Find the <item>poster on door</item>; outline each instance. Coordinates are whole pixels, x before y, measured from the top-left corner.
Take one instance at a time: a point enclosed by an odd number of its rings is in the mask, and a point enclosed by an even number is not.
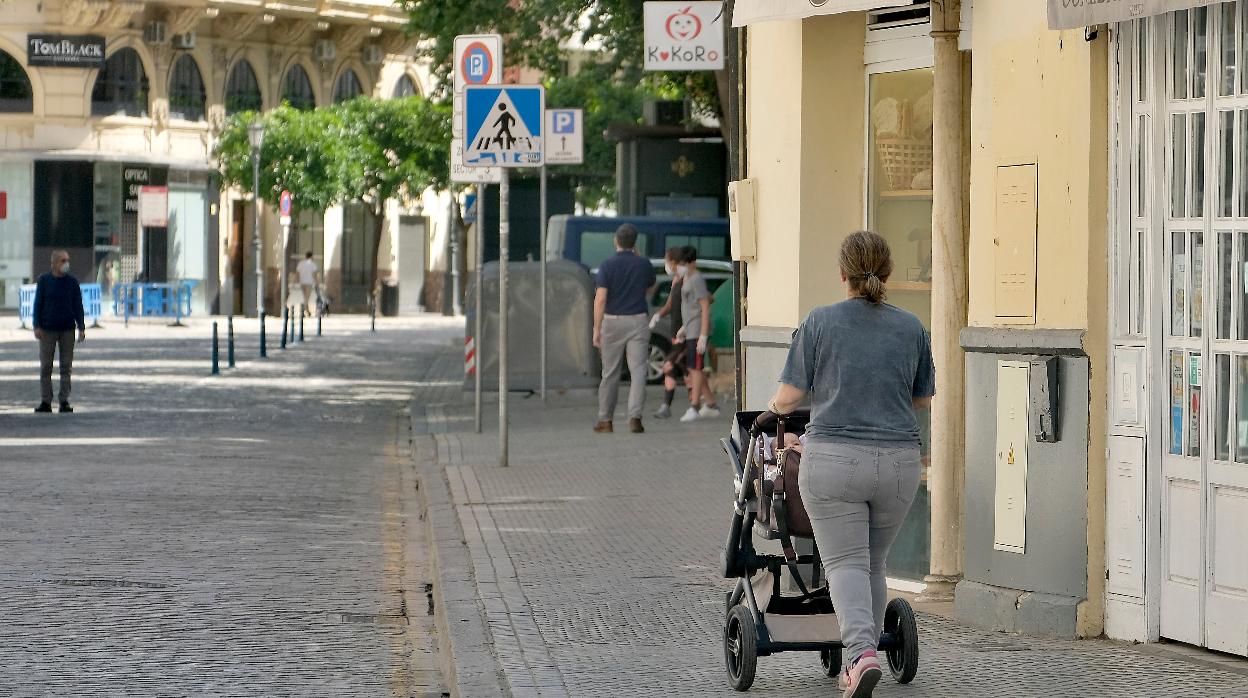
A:
[[[1182,352],[1171,352],[1170,368],[1171,404],[1171,444],[1169,452],[1173,455],[1182,455],[1185,427],[1184,413],[1185,379],[1184,362]]]

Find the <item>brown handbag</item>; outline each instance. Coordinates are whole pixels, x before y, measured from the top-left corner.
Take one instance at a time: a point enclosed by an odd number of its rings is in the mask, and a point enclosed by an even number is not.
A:
[[[772,480],[764,479],[761,466],[756,475],[755,486],[758,497],[757,521],[771,530],[783,535],[813,538],[813,531],[808,514],[802,501],[798,481],[802,453],[795,447],[776,448],[776,461],[781,473]],[[776,443],[784,443],[784,419],[777,422]]]

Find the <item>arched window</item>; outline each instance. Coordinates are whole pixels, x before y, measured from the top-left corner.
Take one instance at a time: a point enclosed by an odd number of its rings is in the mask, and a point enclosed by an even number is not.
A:
[[[256,76],[248,61],[240,60],[232,69],[226,84],[225,99],[225,107],[227,115],[239,112],[262,110],[262,97]]]
[[[122,48],[108,58],[96,79],[92,95],[92,114],[98,116],[120,115],[137,117],[148,116],[149,83],[142,62],[137,51],[131,48]]]
[[[289,103],[292,107],[302,110],[314,109],[315,105],[315,98],[310,79],[302,66],[296,63],[289,68],[283,84],[282,100]]]
[[[7,53],[0,51],[0,112],[33,112],[33,90],[28,77],[19,62]]]
[[[415,84],[409,75],[404,75],[397,81],[392,94],[392,98],[400,98],[416,96],[419,94]]]
[[[334,103],[339,103],[349,100],[362,94],[363,92],[362,86],[355,72],[348,68],[341,74],[336,83],[334,91]]]
[[[175,64],[170,78],[169,97],[169,108],[170,118],[192,121],[203,121],[205,114],[206,94],[201,74],[194,59],[188,54],[183,54]]]

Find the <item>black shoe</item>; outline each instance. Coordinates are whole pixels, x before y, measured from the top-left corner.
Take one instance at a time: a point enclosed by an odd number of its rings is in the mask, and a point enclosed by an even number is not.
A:
[[[71,413],[74,411],[71,405],[67,402],[61,402],[59,408],[59,413]],[[51,411],[50,406],[48,411]]]
[[[50,403],[46,402],[41,402],[34,410],[35,413],[50,413],[53,411]]]

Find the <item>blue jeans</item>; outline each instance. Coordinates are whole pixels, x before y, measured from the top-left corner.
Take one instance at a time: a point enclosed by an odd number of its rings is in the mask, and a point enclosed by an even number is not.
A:
[[[878,645],[887,604],[886,562],[889,551],[916,495],[920,477],[920,452],[917,444],[812,443],[805,445],[799,477],[799,485],[805,507],[809,515],[828,582],[829,591],[838,619],[842,642],[851,661]]]

